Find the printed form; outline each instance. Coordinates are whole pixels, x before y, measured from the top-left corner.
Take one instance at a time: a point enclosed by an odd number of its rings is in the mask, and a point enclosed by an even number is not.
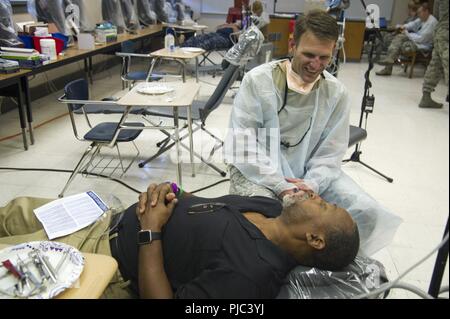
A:
[[[91,191],[89,191],[84,193],[70,196],[53,201],[34,210],[35,215],[42,224],[50,240],[73,233],[93,223],[108,210],[107,206],[97,194]]]

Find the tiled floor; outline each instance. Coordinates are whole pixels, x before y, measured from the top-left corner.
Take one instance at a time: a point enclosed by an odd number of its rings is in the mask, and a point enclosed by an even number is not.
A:
[[[362,146],[364,160],[382,172],[394,178],[394,183],[389,183],[360,165],[351,163],[345,165],[344,170],[371,195],[389,209],[403,218],[404,222],[390,245],[373,256],[384,264],[389,278],[395,278],[439,243],[448,216],[449,198],[449,105],[445,103],[444,108],[437,110],[419,109],[417,105],[420,99],[423,76],[423,69],[418,67],[414,78],[409,80],[400,68],[394,69],[394,74],[387,78],[378,77],[372,72],[373,92],[376,97],[374,113],[369,115],[367,128],[369,136]],[[64,116],[35,129],[36,143],[25,153],[20,136],[0,143],[0,167],[45,168],[72,169],[86,146],[74,138],[68,117]],[[16,196],[33,196],[56,198],[68,177],[67,173],[0,171],[0,207]],[[141,191],[152,181],[175,180],[175,166],[171,163],[169,155],[165,154],[142,170],[134,164],[122,180]],[[117,183],[97,178],[85,178],[78,176],[66,194],[72,194],[92,189],[109,201],[112,193],[126,206],[136,202],[137,194]],[[349,88],[352,104],[351,122],[357,126],[360,114],[360,106],[367,63],[347,63],[342,68],[338,78]],[[91,89],[94,98],[123,94],[117,68],[95,75],[94,85]],[[66,112],[65,107],[57,103],[57,98],[62,92],[57,92],[33,102],[34,124],[37,125]],[[190,177],[190,165],[183,164],[184,189],[195,190],[221,180],[221,176],[203,165],[196,164],[197,177]],[[233,92],[229,92],[222,106],[210,116],[207,123],[209,128],[216,128],[223,132],[227,125],[232,101]],[[409,283],[427,289],[435,260],[434,256],[403,279]],[[156,151],[156,142],[164,136],[156,131],[144,131],[137,141],[142,160]],[[0,115],[0,137],[12,135],[19,132],[17,111]],[[202,74],[200,98],[208,98],[220,78]],[[227,193],[228,183],[226,182],[198,194],[208,198]],[[437,101],[444,101],[448,88],[441,83],[433,95]],[[389,298],[417,298],[414,294],[401,290],[393,290]],[[195,150],[206,149],[208,139],[195,136]],[[443,284],[448,286],[448,264]],[[96,119],[100,120],[106,116],[96,115]],[[128,154],[126,146],[122,152]]]

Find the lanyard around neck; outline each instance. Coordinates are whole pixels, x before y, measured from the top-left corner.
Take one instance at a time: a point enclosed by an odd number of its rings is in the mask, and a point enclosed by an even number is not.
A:
[[[283,102],[282,106],[278,112],[279,115],[284,108],[285,108],[287,101],[288,86],[287,81],[287,76],[286,78],[284,90],[284,93]]]

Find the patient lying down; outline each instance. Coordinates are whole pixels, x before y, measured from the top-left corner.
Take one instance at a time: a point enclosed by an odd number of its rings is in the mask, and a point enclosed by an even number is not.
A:
[[[246,197],[231,195],[210,199],[174,193],[170,184],[150,185],[147,191],[139,196],[139,202],[113,218],[95,223],[110,223],[110,236],[109,244],[112,256],[118,261],[121,276],[131,282],[130,288],[142,298],[275,298],[289,271],[299,264],[330,270],[343,268],[353,261],[359,249],[359,236],[356,224],[345,210],[328,203],[312,192],[299,192],[285,197],[283,204],[266,197]],[[13,218],[9,218],[0,228],[0,242],[12,243],[14,237],[5,237],[4,229]],[[81,235],[76,233],[59,240],[74,243],[68,237],[78,236],[85,243]],[[78,247],[81,251],[96,252],[93,247]],[[4,218],[5,209],[0,209],[0,220]],[[148,235],[147,230],[151,230],[153,241]],[[90,230],[89,236],[95,236],[95,231]],[[24,239],[23,233],[16,238]]]

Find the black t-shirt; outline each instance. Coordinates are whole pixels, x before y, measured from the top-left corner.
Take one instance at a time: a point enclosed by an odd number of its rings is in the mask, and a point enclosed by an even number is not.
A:
[[[243,212],[258,212],[267,217],[277,217],[281,211],[281,206],[278,201],[263,197],[245,197],[230,195],[211,199],[196,197],[188,197],[180,199],[172,215],[163,230],[162,240],[165,271],[177,298],[275,298],[288,272],[296,265],[296,261],[289,255],[267,239],[259,229],[244,217]],[[135,212],[135,204],[126,211],[121,223],[118,240],[118,259],[120,270],[124,276],[137,286],[137,262],[138,256],[137,233],[140,228]],[[188,214],[190,206],[201,203],[224,203],[223,207],[211,212]]]

